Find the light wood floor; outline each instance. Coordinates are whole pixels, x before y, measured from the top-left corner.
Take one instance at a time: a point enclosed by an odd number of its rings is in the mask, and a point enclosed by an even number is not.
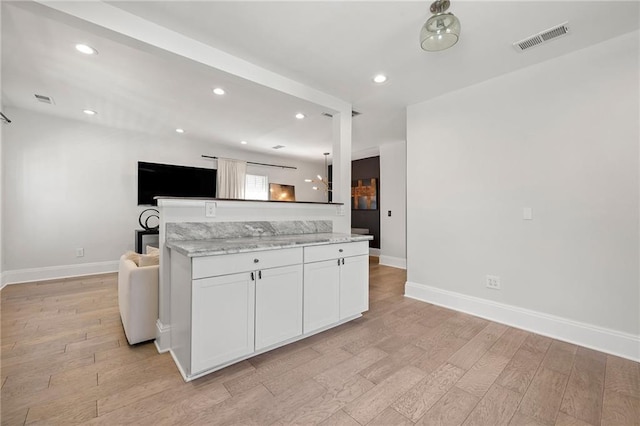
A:
[[[169,354],[158,354],[152,342],[128,347],[122,330],[117,305],[116,276],[110,275],[10,286],[2,290],[1,381],[1,424],[71,424],[75,423],[124,424],[278,424],[409,425],[413,424],[482,425],[640,425],[640,364],[403,297],[404,271],[371,262],[371,309],[362,318],[321,334],[240,363],[187,384],[183,382]]]

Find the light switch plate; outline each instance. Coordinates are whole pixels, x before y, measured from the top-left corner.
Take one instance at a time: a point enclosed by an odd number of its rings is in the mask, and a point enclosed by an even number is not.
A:
[[[337,215],[340,216],[344,216],[345,214],[345,210],[344,205],[337,205]]]
[[[524,207],[523,210],[523,220],[532,220],[532,208],[528,207]]]
[[[208,217],[215,217],[216,215],[216,203],[214,202],[206,202],[205,205],[205,216]]]

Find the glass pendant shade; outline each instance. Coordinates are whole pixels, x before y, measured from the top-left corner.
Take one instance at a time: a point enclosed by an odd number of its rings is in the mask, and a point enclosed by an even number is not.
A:
[[[461,27],[458,18],[448,12],[438,13],[430,17],[422,27],[420,35],[421,48],[426,51],[438,51],[447,49],[454,45],[458,42]]]

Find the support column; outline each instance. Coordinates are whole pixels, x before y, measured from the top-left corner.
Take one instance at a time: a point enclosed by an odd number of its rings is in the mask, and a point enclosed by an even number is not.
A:
[[[332,178],[333,188],[333,202],[345,203],[343,207],[340,211],[342,214],[334,223],[334,232],[347,233],[351,233],[351,156],[352,134],[352,120],[351,107],[333,116],[333,151],[332,155],[333,163],[333,174]]]

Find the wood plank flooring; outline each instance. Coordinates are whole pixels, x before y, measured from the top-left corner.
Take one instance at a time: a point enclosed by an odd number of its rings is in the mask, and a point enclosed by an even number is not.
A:
[[[10,286],[1,291],[1,395],[0,418],[2,425],[45,424],[120,424],[367,425],[640,425],[640,364],[403,297],[406,276],[403,270],[378,265],[375,257],[370,264],[370,310],[361,318],[331,330],[253,358],[186,384],[181,378],[169,354],[158,354],[152,342],[129,347],[122,330],[117,305],[116,275],[112,274]]]

